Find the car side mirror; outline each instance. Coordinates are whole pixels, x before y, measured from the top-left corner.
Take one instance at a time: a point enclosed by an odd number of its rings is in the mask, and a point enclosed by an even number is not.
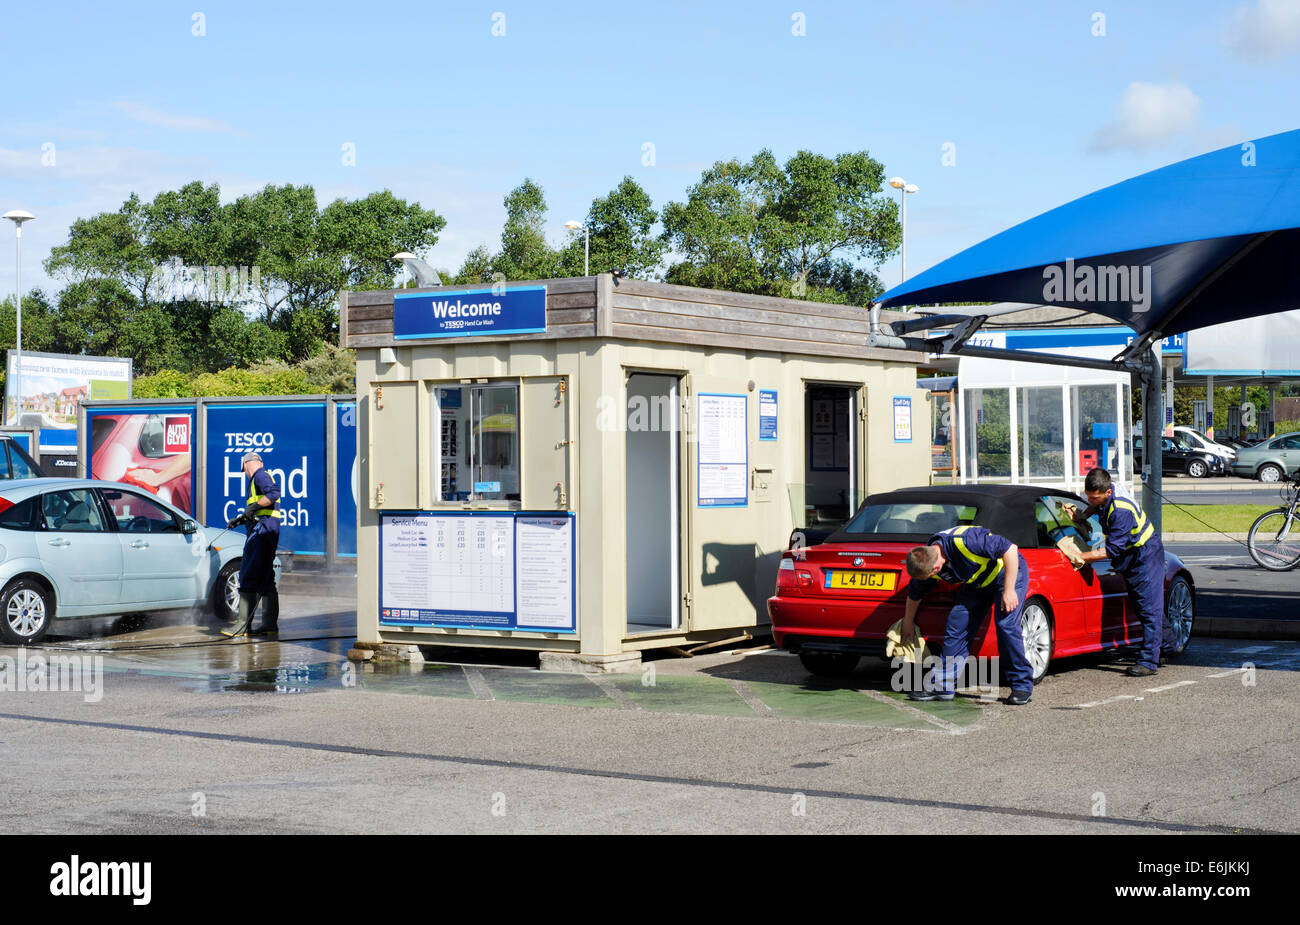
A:
[[[182,528],[182,532],[187,535],[195,534],[197,531],[197,525],[195,521],[191,519],[186,519],[183,524]]]

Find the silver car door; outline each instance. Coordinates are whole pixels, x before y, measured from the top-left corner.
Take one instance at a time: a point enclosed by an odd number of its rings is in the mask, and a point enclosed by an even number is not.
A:
[[[123,555],[118,535],[109,531],[94,491],[88,488],[72,488],[41,495],[41,529],[37,534],[36,544],[41,560],[55,584],[60,612],[66,615],[84,615],[119,612],[121,601]]]
[[[196,554],[197,534],[186,535],[182,531],[182,520],[171,511],[145,495],[127,490],[106,487],[99,490],[114,518],[123,557],[123,601],[134,606],[155,607],[188,606],[198,601],[204,593],[200,572],[206,561],[202,553]]]

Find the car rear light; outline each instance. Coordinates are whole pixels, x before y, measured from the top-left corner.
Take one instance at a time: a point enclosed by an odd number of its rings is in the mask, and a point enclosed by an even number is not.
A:
[[[777,579],[777,588],[778,592],[782,590],[793,590],[796,585],[793,560],[789,558],[782,558],[779,565]]]
[[[2,513],[10,508],[14,506],[14,502],[0,496],[0,513]]]

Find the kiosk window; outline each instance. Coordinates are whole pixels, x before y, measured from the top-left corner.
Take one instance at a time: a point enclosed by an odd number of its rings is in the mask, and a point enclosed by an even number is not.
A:
[[[518,501],[520,497],[519,387],[512,384],[450,387],[436,389],[439,420],[437,436],[439,490],[438,501],[487,500]]]

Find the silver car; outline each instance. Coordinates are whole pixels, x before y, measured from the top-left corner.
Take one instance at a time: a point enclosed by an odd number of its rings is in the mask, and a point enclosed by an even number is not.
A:
[[[136,486],[98,480],[45,478],[0,482],[0,638],[9,645],[37,643],[55,620],[181,608],[211,608],[223,620],[234,621],[238,605],[238,574],[244,543],[243,534],[204,527],[179,510]],[[278,585],[280,564],[277,558],[274,569]]]
[[[1238,456],[1232,467],[1232,474],[1242,477],[1256,478],[1262,482],[1276,483],[1300,470],[1300,433],[1292,433],[1273,437],[1252,447],[1238,451]]]

